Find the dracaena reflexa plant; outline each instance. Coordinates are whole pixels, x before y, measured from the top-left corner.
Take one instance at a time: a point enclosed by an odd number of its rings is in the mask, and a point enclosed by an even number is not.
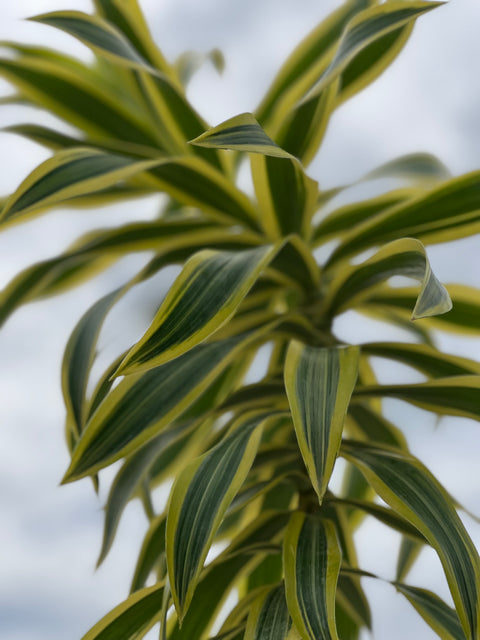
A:
[[[419,460],[410,453],[403,432],[382,416],[381,397],[398,398],[433,412],[480,419],[480,363],[438,351],[431,336],[434,328],[478,334],[480,292],[455,283],[445,288],[432,273],[424,246],[471,235],[480,220],[480,172],[452,179],[444,165],[428,154],[407,155],[383,166],[363,178],[401,177],[408,186],[339,207],[334,200],[347,186],[324,192],[307,172],[334,110],[380,75],[403,48],[417,19],[439,3],[414,0],[351,0],[343,4],[304,39],[281,68],[257,109],[210,128],[186,99],[183,85],[194,60],[187,56],[172,66],[155,46],[135,0],[95,0],[95,16],[69,10],[38,16],[34,20],[66,31],[92,49],[96,63],[89,65],[48,49],[3,43],[11,52],[0,60],[0,71],[19,91],[13,99],[45,109],[75,127],[71,136],[39,125],[19,124],[10,129],[53,150],[52,157],[36,168],[4,203],[0,222],[6,227],[59,205],[102,204],[154,193],[167,194],[168,203],[156,219],[88,232],[63,253],[24,270],[0,294],[2,321],[21,304],[74,286],[130,252],[152,251],[151,261],[122,287],[103,297],[80,319],[66,346],[61,381],[67,411],[66,430],[71,462],[63,482],[90,477],[96,485],[103,469],[122,459],[107,500],[101,562],[110,549],[122,511],[130,500],[140,495],[151,524],[141,547],[129,597],[84,635],[84,639],[139,639],[159,622],[161,639],[355,639],[372,622],[361,579],[379,579],[358,566],[353,534],[364,516],[372,516],[403,535],[396,576],[384,576],[411,604],[441,638],[480,638],[480,559],[456,510],[457,504]],[[125,293],[171,264],[183,265],[145,333],[95,381],[91,371],[104,318]],[[411,342],[341,343],[334,332],[335,317],[349,308],[404,328],[411,333]],[[407,573],[424,545],[434,548],[442,564],[455,607],[407,581]],[[373,356],[403,363],[425,374],[424,383],[382,385],[371,366]],[[268,348],[268,365],[262,379],[247,385],[245,377],[257,352]],[[166,511],[155,513],[150,494],[167,479],[174,479]],[[236,184],[240,163],[249,161],[254,187],[246,194]],[[343,489],[332,491],[331,476],[338,455],[346,460]],[[235,590],[239,600],[219,626],[214,623],[227,594]],[[415,278],[418,284],[393,288],[388,282],[394,274]],[[214,542],[223,542],[223,551],[206,564],[206,556]],[[327,243],[335,248],[318,252]]]

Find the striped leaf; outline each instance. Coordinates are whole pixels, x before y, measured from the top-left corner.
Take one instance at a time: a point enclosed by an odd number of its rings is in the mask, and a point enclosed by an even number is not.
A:
[[[89,421],[74,452],[70,466],[64,478],[65,483],[91,474],[133,451],[156,435],[172,421],[184,412],[217,377],[251,342],[260,336],[257,332],[199,346],[182,356],[160,367],[153,368],[145,373],[130,376],[119,383],[100,405]]]
[[[285,365],[285,385],[290,406],[299,447],[313,486],[321,503],[327,488],[340,445],[345,417],[353,388],[357,379],[359,351],[357,347],[317,348],[306,346],[294,340],[288,350]]]
[[[313,234],[313,240],[316,244],[320,244],[333,236],[344,235],[358,225],[387,209],[412,198],[420,193],[417,188],[405,188],[400,190],[391,191],[385,194],[350,204],[345,205],[335,210],[320,221],[316,227]]]
[[[338,640],[335,622],[335,594],[341,559],[341,554],[333,524],[316,516],[296,512],[291,517],[284,539],[284,565],[286,598],[292,619],[302,638],[313,640]]]
[[[420,241],[410,238],[404,238],[390,243],[380,250],[371,258],[356,266],[346,266],[338,272],[331,286],[325,303],[329,314],[336,314],[360,301],[368,296],[370,291],[380,283],[395,275],[401,275],[415,278],[421,282],[421,288],[411,315],[412,320],[448,312],[451,308],[452,304],[448,293],[432,272],[424,247]]]
[[[137,0],[130,0],[127,2],[120,0],[94,0],[94,4],[98,14],[100,15],[124,34],[135,49],[154,67],[167,74],[172,74],[172,69],[163,56],[156,45],[150,33],[143,14]]]
[[[124,34],[117,29],[111,24],[97,16],[93,16],[77,11],[56,11],[38,15],[29,19],[35,22],[52,26],[64,31],[77,38],[100,55],[105,55],[113,60],[124,64],[135,69],[147,70],[151,73],[157,73],[138,52]]]
[[[62,367],[62,389],[64,401],[67,411],[67,422],[73,425],[75,434],[78,439],[82,431],[87,417],[86,392],[89,374],[95,357],[98,337],[105,317],[119,295],[120,290],[115,290],[98,301],[85,313],[77,324],[68,341],[64,353]]]
[[[288,640],[292,623],[287,605],[285,593],[285,586],[282,584],[256,599],[252,604],[248,618],[244,638],[246,640]]]
[[[109,87],[109,80],[74,60],[67,60],[49,55],[41,55],[36,49],[15,59],[0,58],[0,74],[19,89],[23,97],[31,104],[50,111],[55,115],[93,136],[112,136],[118,140],[157,149],[161,148],[161,141],[146,117],[143,106],[132,104],[131,100],[119,100],[116,94]]]
[[[140,640],[153,625],[160,619],[164,584],[158,584],[154,586],[145,588],[131,595],[120,605],[115,608],[103,618],[89,631],[83,636],[81,640]]]
[[[250,158],[254,187],[261,214],[262,225],[269,236],[275,239],[286,236],[290,233],[295,233],[308,240],[311,219],[315,210],[318,192],[318,184],[307,176],[298,162],[289,158],[271,157],[257,155]]]
[[[336,605],[340,604],[352,619],[361,627],[365,627],[371,631],[372,625],[370,608],[366,597],[361,585],[359,577],[357,576],[341,572],[338,578],[336,597]]]
[[[429,626],[435,631],[442,640],[465,640],[465,635],[456,611],[443,602],[437,595],[427,590],[414,587],[398,583],[394,583],[398,591],[403,594]]]
[[[158,366],[182,354],[203,341],[229,320],[260,274],[270,261],[277,248],[269,246],[265,246],[241,252],[222,252],[204,251],[194,255],[187,263],[171,288],[147,332],[127,355],[119,370],[118,375],[134,373],[148,367]]]
[[[368,47],[388,34],[413,21],[419,16],[441,4],[437,2],[405,1],[393,0],[385,4],[372,7],[361,12],[350,21],[344,31],[334,56],[331,62],[320,79],[304,99],[306,102],[323,91],[327,85],[342,73],[352,61]]]
[[[399,178],[422,183],[429,182],[439,183],[452,177],[450,172],[443,162],[431,154],[427,153],[414,153],[401,156],[382,165],[371,171],[364,176],[363,180],[373,180],[387,178]]]
[[[450,180],[425,194],[387,210],[360,225],[350,233],[333,253],[330,259],[330,264],[349,256],[367,247],[374,246],[404,236],[413,236],[429,244],[449,241],[479,232],[480,204],[479,194],[480,172],[475,172]]]
[[[240,532],[223,552],[208,565],[202,573],[191,603],[180,628],[178,622],[172,630],[169,640],[182,640],[189,637],[193,638],[200,637],[209,630],[217,613],[232,587],[245,572],[258,564],[268,551],[268,547],[274,539],[276,541],[288,522],[289,512],[270,512],[262,514],[251,524]]]
[[[160,455],[167,456],[171,465],[184,447],[179,448],[177,444],[184,445],[191,435],[192,424],[182,423],[176,427],[164,431],[130,456],[124,463],[116,475],[110,489],[105,508],[104,529],[101,549],[97,563],[97,568],[103,561],[111,548],[122,515],[128,503],[137,493],[142,482],[147,478]]]
[[[31,213],[37,212],[77,196],[98,191],[113,185],[119,181],[127,179],[154,166],[158,161],[140,161],[124,156],[104,153],[90,149],[77,148],[61,151],[43,163],[28,176],[8,200],[1,213],[0,222],[4,222],[17,219]]]
[[[365,403],[360,402],[354,398],[349,406],[348,415],[355,423],[355,437],[364,440],[377,442],[409,450],[405,437],[400,429],[394,425],[383,416]],[[350,420],[348,429],[352,430],[353,425]]]
[[[421,371],[434,378],[473,374],[480,374],[480,364],[473,360],[457,356],[447,355],[440,352],[438,350],[427,345],[404,343],[368,343],[361,346],[362,352],[368,355],[380,357],[398,361],[413,367]]]
[[[425,322],[433,327],[444,330],[476,334],[478,330],[478,319],[480,315],[480,290],[475,288],[460,284],[448,284],[447,287],[453,301],[453,307],[449,314],[428,318]],[[391,309],[404,315],[415,303],[415,291],[412,287],[398,288],[382,287],[377,290],[361,309],[367,312],[376,312],[382,308]]]
[[[439,414],[454,415],[480,420],[480,375],[462,375],[452,377],[436,379],[425,383],[398,385],[374,385],[357,388],[354,394],[365,397],[388,397],[401,399],[420,407]]]
[[[218,125],[209,129],[201,135],[190,141],[190,144],[210,148],[223,149],[253,153],[257,153],[273,157],[293,159],[291,155],[276,144],[266,133],[251,113],[244,113],[233,117]]]
[[[344,442],[343,453],[348,459],[359,467],[380,497],[396,511],[412,523],[425,537],[437,552],[442,563],[452,595],[464,632],[469,640],[475,640],[478,636],[480,625],[480,600],[478,590],[480,575],[480,559],[476,550],[453,506],[451,499],[435,479],[421,463],[412,456],[401,450],[356,442]]]
[[[315,81],[328,65],[331,57],[331,53],[348,21],[359,11],[365,8],[370,4],[369,0],[351,0],[344,3],[324,20],[317,25],[300,43],[284,63],[255,113],[259,121],[263,124],[272,119],[276,112],[287,113],[290,109],[311,87]]]
[[[189,605],[207,554],[216,532],[228,507],[243,483],[254,459],[261,437],[261,430],[257,428],[268,415],[255,413],[239,418],[232,426],[231,434],[202,456],[187,466],[177,477],[170,498],[166,534],[167,565],[171,583],[172,595],[178,615],[182,619]]]

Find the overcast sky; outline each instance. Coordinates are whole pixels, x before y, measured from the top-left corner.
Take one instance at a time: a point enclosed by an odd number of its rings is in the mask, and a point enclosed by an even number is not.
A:
[[[100,546],[104,492],[99,502],[88,481],[57,487],[68,463],[63,438],[64,412],[60,395],[59,370],[63,347],[78,317],[98,297],[121,282],[141,260],[136,258],[96,281],[65,296],[19,310],[0,332],[0,512],[0,636],[12,640],[78,640],[101,616],[125,597],[146,522],[139,504],[132,504],[122,521],[115,546],[104,565],[94,574],[94,567]],[[333,118],[320,154],[308,171],[324,188],[355,179],[382,162],[407,152],[426,151],[436,154],[456,174],[480,168],[480,84],[478,80],[480,5],[477,0],[455,0],[420,19],[404,52],[387,73],[371,87],[342,107]],[[253,110],[280,63],[301,37],[336,3],[329,0],[201,0],[143,0],[143,5],[157,41],[171,60],[185,49],[205,51],[218,46],[224,51],[227,67],[222,77],[206,65],[192,81],[188,95],[212,125],[238,113]],[[478,456],[480,449],[479,424],[463,419],[437,420],[428,413],[393,402],[386,403],[389,416],[403,425],[412,449],[442,480],[459,501],[480,514]],[[25,265],[61,250],[92,223],[91,213],[62,211],[0,234],[0,287]],[[0,6],[0,39],[18,39],[63,47],[84,58],[89,55],[85,48],[64,34],[19,19],[53,9],[90,10],[90,3],[82,0],[8,0]],[[384,585],[365,583],[372,600],[375,639],[436,638],[404,601]],[[479,239],[475,238],[460,244],[429,248],[429,255],[439,279],[480,286]],[[30,170],[49,155],[43,149],[3,133],[0,137],[0,194],[10,192]],[[388,577],[393,572],[396,540],[379,525],[370,524],[358,533],[361,567]],[[409,578],[412,584],[433,588],[445,598],[450,597],[437,558],[428,549]],[[379,339],[378,329],[356,324],[344,317],[338,330],[353,340]],[[480,359],[480,341],[457,341],[444,337],[444,347]],[[1,106],[0,127],[32,117],[30,111]],[[129,205],[97,216],[95,224],[117,224],[129,219]],[[473,538],[480,545],[480,526],[465,518]],[[155,203],[145,202],[140,205],[148,218]],[[2,93],[8,93],[7,84],[1,83]],[[103,347],[109,348],[110,334]]]

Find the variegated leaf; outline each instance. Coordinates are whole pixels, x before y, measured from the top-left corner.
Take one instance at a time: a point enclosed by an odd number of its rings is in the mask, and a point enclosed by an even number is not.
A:
[[[345,417],[358,372],[358,361],[359,353],[357,347],[314,348],[292,341],[287,354],[285,365],[285,384],[299,446],[313,486],[321,502],[327,488],[340,445]]]

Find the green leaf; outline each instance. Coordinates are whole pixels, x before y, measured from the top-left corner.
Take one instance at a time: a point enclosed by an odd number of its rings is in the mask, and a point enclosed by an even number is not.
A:
[[[313,640],[337,640],[335,621],[335,594],[341,559],[341,555],[334,527],[332,523],[317,516],[296,512],[291,517],[284,539],[284,565],[286,597],[290,614],[302,638]]]
[[[406,179],[414,182],[418,180],[421,184],[427,182],[442,182],[451,178],[451,173],[444,163],[430,153],[414,153],[404,155],[394,159],[372,170],[363,177],[362,181],[389,178],[397,178]]]
[[[369,604],[364,592],[361,586],[359,577],[341,572],[338,578],[336,597],[336,605],[340,604],[350,617],[361,627],[365,627],[371,631],[371,614]]]
[[[55,115],[86,132],[97,137],[107,135],[126,142],[158,149],[160,144],[157,133],[146,118],[144,110],[127,97],[119,99],[116,91],[112,89],[108,80],[76,61],[72,62],[56,55],[40,55],[36,49],[14,60],[5,58],[0,58],[0,74],[17,87],[30,104],[49,110]]]
[[[447,287],[453,301],[453,309],[447,314],[426,319],[425,323],[439,329],[472,334],[478,334],[478,319],[480,315],[480,290],[475,288],[460,284],[448,284]],[[392,309],[405,315],[405,311],[411,309],[415,303],[415,290],[410,287],[392,288],[386,286],[378,289],[360,309],[366,312],[377,312],[382,308]]]
[[[75,437],[79,437],[82,431],[87,417],[86,392],[90,370],[95,357],[97,341],[103,321],[117,298],[119,297],[120,289],[117,289],[99,300],[85,313],[77,324],[68,341],[64,353],[62,367],[62,389],[64,401],[67,411],[67,421],[74,426]]]
[[[259,338],[259,333],[254,333],[199,346],[189,352],[162,366],[154,368],[142,374],[135,374],[124,379],[116,386],[100,405],[89,421],[74,452],[70,466],[63,481],[68,482],[93,473],[134,450],[156,435],[189,407],[196,399],[239,354],[255,340]]]
[[[360,225],[351,231],[333,253],[328,263],[332,264],[367,247],[374,246],[404,236],[413,236],[429,244],[449,241],[471,235],[478,232],[480,217],[480,200],[479,196],[480,172],[475,172],[454,178],[430,191],[404,203],[400,203]]]
[[[359,396],[370,397],[389,397],[401,399],[420,407],[439,414],[454,415],[480,420],[480,375],[464,375],[432,380],[426,383],[398,385],[371,385],[357,388],[354,393]]]
[[[480,600],[478,592],[480,581],[480,558],[457,513],[449,496],[423,465],[411,455],[398,449],[377,446],[358,442],[344,442],[342,453],[353,463],[357,465],[380,497],[396,511],[412,523],[425,537],[437,552],[442,563],[461,623],[468,639],[473,640],[477,639],[480,626]]]
[[[480,364],[473,360],[457,356],[443,354],[436,349],[426,345],[403,343],[368,343],[361,346],[362,352],[369,355],[398,361],[413,367],[421,371],[434,378],[473,374],[480,374]]]
[[[253,603],[249,614],[244,637],[245,640],[287,640],[292,623],[287,605],[285,593],[285,588],[283,583],[265,594],[257,598]]]
[[[135,69],[147,70],[151,73],[158,73],[142,57],[125,36],[111,24],[97,16],[91,16],[78,11],[57,11],[30,17],[31,21],[52,26],[64,31],[77,38],[96,52]]]
[[[427,590],[414,587],[398,583],[393,583],[399,592],[403,594],[429,626],[435,631],[442,640],[465,640],[465,635],[456,611],[447,605],[435,594]]]
[[[402,275],[418,279],[422,284],[412,314],[412,320],[448,312],[453,307],[448,293],[432,272],[424,247],[420,241],[412,238],[404,238],[390,243],[377,252],[374,256],[359,265],[352,266],[348,265],[337,271],[329,290],[325,303],[328,314],[336,314],[349,307],[354,306],[368,296],[372,289],[385,280],[395,275]]]
[[[370,45],[381,38],[414,20],[422,14],[442,4],[438,2],[405,1],[393,0],[388,3],[372,7],[361,12],[352,19],[345,28],[334,57],[320,79],[303,100],[307,101],[318,95],[340,74],[346,69],[349,64]]]
[[[254,568],[266,554],[265,546],[278,538],[288,522],[289,512],[264,512],[249,526],[242,531],[222,553],[206,567],[201,576],[188,610],[183,619],[181,628],[176,624],[171,633],[169,640],[184,640],[184,638],[198,638],[208,631],[212,624],[215,616],[234,584],[246,571]]]
[[[262,226],[270,237],[275,239],[286,236],[290,233],[295,233],[308,240],[311,219],[315,210],[318,192],[318,184],[307,176],[298,162],[289,158],[271,157],[256,155],[250,158],[254,187],[261,214]]]
[[[266,133],[251,113],[243,113],[227,120],[215,127],[211,128],[196,138],[190,141],[191,145],[202,146],[208,148],[225,149],[253,153],[257,153],[273,157],[293,159],[291,155],[276,144]]]
[[[127,37],[129,41],[138,52],[154,67],[168,74],[174,73],[171,68],[157,47],[150,33],[143,14],[137,0],[130,0],[127,2],[120,0],[94,0],[94,4],[98,13],[112,24]]]
[[[401,430],[399,429],[371,407],[354,399],[350,402],[348,416],[353,419],[357,428],[361,435],[356,435],[359,439],[387,444],[408,450],[407,442]],[[352,425],[350,421],[349,426],[351,430]]]
[[[182,619],[189,605],[211,543],[227,509],[246,478],[256,453],[261,437],[261,430],[257,428],[269,414],[256,412],[240,418],[232,425],[230,434],[212,449],[186,467],[177,477],[170,497],[166,535],[167,565],[171,583],[172,594],[178,615]]]
[[[302,97],[328,65],[332,50],[347,23],[356,13],[370,4],[367,0],[351,0],[346,2],[313,29],[300,43],[284,63],[256,111],[257,118],[263,125],[279,112],[283,115]]]
[[[129,157],[104,153],[90,149],[76,148],[61,151],[37,167],[21,184],[8,200],[0,215],[0,222],[10,221],[61,203],[71,198],[101,190],[144,171],[158,164],[158,160],[149,160],[139,161]]]
[[[345,417],[353,388],[357,379],[359,351],[357,347],[341,347],[318,349],[293,341],[288,350],[285,365],[285,385],[294,423],[295,430],[301,453],[314,488],[321,503],[327,488],[340,445]]]
[[[115,608],[103,618],[89,631],[83,636],[81,640],[140,640],[146,633],[159,619],[161,614],[162,598],[164,588],[162,583],[154,586],[145,588],[128,597],[123,603]]]
[[[404,535],[401,542],[397,559],[396,572],[396,581],[400,582],[404,580],[417,559],[421,551],[424,547],[424,544],[420,541]]]
[[[165,537],[166,515],[162,514],[152,520],[144,539],[138,558],[130,589],[131,594],[144,586],[150,574],[159,564],[165,557]]]
[[[225,252],[203,251],[194,255],[186,264],[169,291],[147,332],[130,351],[118,371],[119,375],[134,373],[142,370],[145,366],[149,368],[160,365],[186,352],[203,341],[229,320],[260,274],[270,261],[277,248],[269,246],[264,246],[240,252]]]
[[[182,423],[175,427],[165,430],[134,453],[125,461],[115,477],[110,489],[105,508],[104,529],[102,545],[97,564],[97,568],[103,562],[111,547],[123,512],[128,503],[135,495],[142,481],[149,476],[150,471],[161,454],[168,456],[173,463],[172,456],[179,441],[183,444],[185,440],[185,431],[189,436],[192,426],[188,423]]]

